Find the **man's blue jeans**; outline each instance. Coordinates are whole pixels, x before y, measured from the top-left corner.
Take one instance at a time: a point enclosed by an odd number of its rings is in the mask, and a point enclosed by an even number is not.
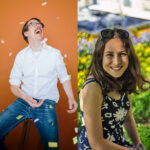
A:
[[[45,100],[43,104],[40,107],[36,108],[31,107],[27,102],[19,98],[16,100],[3,111],[0,115],[0,149],[5,146],[3,144],[3,139],[5,139],[5,136],[16,127],[19,123],[28,118],[31,118],[34,122],[40,136],[45,149],[46,150],[57,150],[59,149],[58,140],[58,126],[57,121],[56,106],[56,102],[51,100]]]

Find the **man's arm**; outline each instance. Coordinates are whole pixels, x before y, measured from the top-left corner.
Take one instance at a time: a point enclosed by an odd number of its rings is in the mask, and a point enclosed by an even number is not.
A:
[[[21,84],[22,77],[23,75],[22,71],[23,65],[22,67],[23,57],[21,53],[18,53],[15,59],[13,67],[10,74],[10,78],[9,80],[11,92],[17,97],[18,97],[24,100],[32,107],[40,107],[42,105],[43,101],[43,100],[37,103],[37,101],[32,98],[33,97],[28,96],[24,93],[23,92],[19,87]]]
[[[23,92],[20,88],[15,85],[11,85],[10,87],[11,91],[15,96],[20,98],[24,100],[32,107],[39,107],[43,104],[43,100],[42,100],[37,103],[37,101],[32,98],[33,97],[28,96],[25,94]]]
[[[76,111],[77,109],[77,103],[74,98],[72,88],[71,83],[69,79],[69,77],[67,73],[67,70],[64,63],[63,58],[61,55],[60,51],[58,51],[56,58],[57,59],[56,64],[56,68],[58,76],[59,79],[62,84],[66,94],[68,98],[69,108],[71,110],[67,110],[68,113],[72,113]]]
[[[75,101],[72,89],[71,82],[70,80],[67,80],[62,83],[63,85],[63,87],[68,98],[69,109],[71,110],[67,110],[68,113],[72,113],[76,111],[77,109],[77,102]]]

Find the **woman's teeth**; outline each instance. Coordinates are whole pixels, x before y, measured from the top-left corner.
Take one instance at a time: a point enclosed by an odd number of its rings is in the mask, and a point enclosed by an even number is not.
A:
[[[116,71],[120,70],[122,67],[112,67],[110,68]]]

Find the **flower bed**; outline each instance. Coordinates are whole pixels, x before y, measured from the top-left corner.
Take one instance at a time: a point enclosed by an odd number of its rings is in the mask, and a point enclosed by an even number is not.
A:
[[[134,114],[135,121],[139,123],[137,127],[142,141],[143,143],[146,147],[146,149],[150,149],[150,139],[150,129],[149,125],[145,126],[140,123],[150,123],[150,117],[149,119],[150,113],[150,91],[148,91],[144,93],[140,93],[139,95],[132,94],[133,116]],[[92,35],[84,32],[80,32],[79,34],[78,32],[78,93],[80,92],[86,76],[87,70],[91,61],[93,51],[94,51],[96,40],[98,38],[98,34],[96,35]],[[143,74],[146,79],[150,80],[150,30],[149,28],[145,28],[143,29],[139,28],[135,29],[131,28],[130,30],[131,34],[131,39],[134,45],[135,51],[139,59],[141,67],[141,70]],[[80,117],[80,113],[78,110],[78,114],[79,126],[80,128],[81,121]]]

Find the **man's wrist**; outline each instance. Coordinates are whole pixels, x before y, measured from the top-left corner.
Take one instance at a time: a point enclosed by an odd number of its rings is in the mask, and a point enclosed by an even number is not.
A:
[[[22,98],[23,99],[26,101],[28,100],[27,96],[28,97],[27,95],[23,95]]]

